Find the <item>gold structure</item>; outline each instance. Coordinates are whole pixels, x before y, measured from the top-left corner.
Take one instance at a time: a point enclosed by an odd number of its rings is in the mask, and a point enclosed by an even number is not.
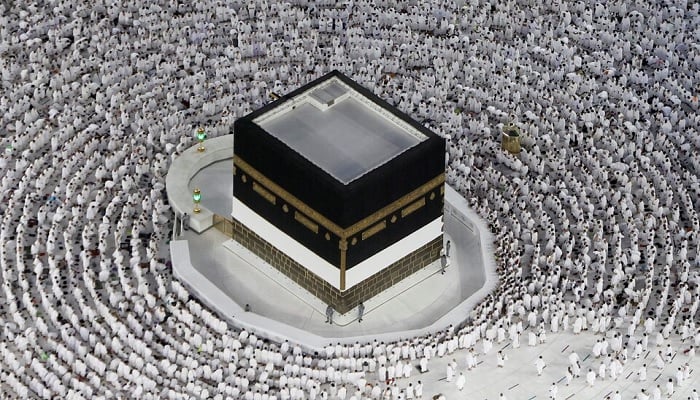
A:
[[[368,229],[362,232],[361,236],[362,240],[366,240],[367,239],[386,228],[386,221],[381,221]]]
[[[198,152],[204,152],[205,150],[204,143],[203,145],[205,138],[206,140],[206,134],[203,128],[199,127],[201,128],[198,128],[196,133],[196,137],[199,143],[199,147],[197,149]]]
[[[343,238],[339,240],[340,260],[340,291],[344,291],[346,287],[346,254],[348,246],[347,239]]]
[[[195,188],[193,191],[193,197],[194,207],[193,211],[196,215],[197,214],[201,212],[201,207],[200,209],[199,205],[201,201],[201,192],[199,188]]]
[[[426,203],[425,198],[422,198],[412,203],[403,209],[401,211],[401,217],[404,218],[412,213],[417,210],[423,207]],[[431,199],[434,198],[434,193],[431,193]]]
[[[512,123],[509,123],[504,126],[502,131],[501,148],[513,154],[517,154],[521,151],[520,136],[520,129]]]
[[[306,227],[310,230],[317,234],[319,230],[319,226],[301,213],[297,211],[295,211],[294,215],[294,219]]]
[[[258,184],[257,182],[253,182],[253,190],[266,200],[272,204],[276,204],[276,197],[268,191],[263,187]]]

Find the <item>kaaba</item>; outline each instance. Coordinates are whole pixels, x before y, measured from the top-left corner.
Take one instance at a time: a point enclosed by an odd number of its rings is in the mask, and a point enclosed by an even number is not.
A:
[[[348,309],[369,296],[438,259],[442,243],[442,223],[445,171],[445,140],[338,71],[333,71],[234,121],[234,238],[338,310]],[[319,258],[310,261],[293,250],[283,251],[290,244],[299,244]],[[281,231],[276,240],[265,238],[269,230]],[[252,216],[257,223],[243,221],[243,214]],[[260,230],[262,220],[273,227]],[[362,270],[348,279],[354,269]],[[320,264],[327,265],[321,273]]]

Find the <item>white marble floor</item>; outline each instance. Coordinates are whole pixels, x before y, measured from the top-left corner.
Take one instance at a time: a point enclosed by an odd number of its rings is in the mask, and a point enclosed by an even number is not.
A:
[[[200,188],[202,195],[202,205],[216,214],[227,216],[231,215],[232,203],[231,199],[233,180],[233,167],[231,159],[228,160],[216,162],[208,166],[199,172],[190,180],[189,189]]]
[[[660,349],[650,340],[649,354],[645,359],[646,351],[639,360],[629,360],[624,367],[623,373],[614,381],[608,376],[605,380],[596,379],[594,386],[588,386],[585,380],[585,372],[592,367],[596,372],[603,358],[595,359],[591,354],[592,347],[599,336],[586,332],[576,335],[568,333],[547,334],[547,342],[530,348],[521,340],[521,347],[515,350],[506,342],[497,345],[487,354],[478,356],[480,364],[470,372],[466,370],[466,350],[459,350],[451,355],[429,361],[430,371],[424,374],[414,372],[411,378],[398,380],[398,385],[403,388],[410,382],[422,381],[425,386],[424,399],[439,393],[444,394],[448,400],[455,399],[496,400],[501,392],[509,400],[537,400],[549,398],[549,387],[557,382],[558,392],[557,400],[604,399],[609,394],[619,390],[623,400],[631,400],[645,388],[648,394],[658,383],[665,395],[665,383],[674,376],[676,369],[687,362],[691,363],[692,372],[689,380],[681,387],[677,387],[673,396],[661,398],[688,399],[693,389],[700,390],[700,361],[697,357],[691,361],[681,351],[689,347],[690,343],[681,344],[677,339],[670,341],[676,351],[681,350],[671,363],[667,363],[663,371],[653,367],[653,357]],[[582,375],[567,386],[563,380],[568,363],[567,357],[573,349],[582,360]],[[447,362],[456,359],[459,366],[457,374],[464,371],[467,383],[463,391],[458,391],[454,382],[445,382]],[[496,351],[505,347],[504,352],[508,358],[503,368],[498,368],[496,362]],[[541,354],[547,365],[541,376],[537,376],[534,362]],[[639,382],[637,372],[643,364],[647,364],[648,373],[646,382]],[[475,350],[481,350],[480,344]]]

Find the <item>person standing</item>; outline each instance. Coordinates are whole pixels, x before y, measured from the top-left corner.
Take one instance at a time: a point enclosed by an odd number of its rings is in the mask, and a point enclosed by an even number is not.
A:
[[[476,356],[473,348],[470,348],[468,352],[466,357],[467,369],[470,370],[476,367],[477,363]]]
[[[360,302],[358,306],[358,323],[361,323],[362,321],[365,309],[363,302]]]
[[[412,372],[413,366],[410,362],[408,362],[404,365],[403,370],[403,377],[406,378],[410,378]]]
[[[379,368],[377,370],[378,376],[378,380],[382,382],[386,382],[388,380],[387,377],[387,369],[385,365],[383,364],[381,364]]]
[[[558,387],[557,387],[556,383],[552,383],[552,384],[549,389],[549,398],[553,400],[556,400],[558,391]]]
[[[499,368],[503,368],[504,367],[504,363],[507,358],[502,352],[503,351],[498,351],[497,356],[497,365]]]
[[[646,364],[643,364],[642,367],[639,368],[638,373],[638,378],[641,383],[647,379],[647,371]]]
[[[668,381],[666,384],[666,393],[669,398],[673,395],[674,391],[674,386],[672,377],[671,379],[670,377]]]
[[[573,375],[578,378],[579,377],[580,377],[581,370],[579,362],[574,362],[571,364],[572,372],[573,370]]]
[[[423,394],[423,385],[420,380],[418,381],[417,382],[415,388],[415,395],[417,399],[421,399]]]
[[[639,393],[637,394],[636,399],[641,400],[649,400],[650,398],[645,389],[641,389]]]
[[[602,381],[603,380],[605,379],[606,371],[606,367],[607,369],[605,362],[601,362],[598,369],[598,375]]]
[[[483,354],[487,354],[493,347],[493,344],[491,340],[487,337],[482,340],[483,352]]]
[[[181,218],[181,233],[188,230],[189,228],[189,217],[188,213],[183,213],[182,217]]]
[[[516,349],[520,347],[520,334],[519,332],[515,332],[511,339],[513,348],[517,348]]]
[[[537,336],[534,331],[533,332],[532,330],[528,332],[528,346],[536,346],[537,342]]]
[[[586,380],[588,384],[590,387],[594,386],[595,382],[596,375],[594,371],[590,368],[589,368],[588,372],[586,375]]]
[[[573,373],[571,367],[567,367],[567,371],[565,375],[565,378],[566,386],[569,386],[573,379]]]
[[[577,377],[576,371],[576,367],[580,368],[580,358],[576,352],[572,351],[569,356],[568,358],[569,362],[574,370],[574,375],[576,375]]]
[[[413,400],[415,397],[415,391],[413,385],[412,387],[412,383],[409,383],[405,390],[405,394],[406,400]]]
[[[535,364],[537,371],[538,376],[541,376],[543,370],[546,366],[542,356],[539,356],[537,360],[536,359]]]
[[[665,363],[663,359],[662,353],[660,350],[656,356],[655,355],[654,362],[657,369],[661,370],[665,367]]]
[[[684,376],[682,367],[678,367],[678,368],[675,375],[676,379],[676,385],[679,387],[683,386],[683,384]]]
[[[460,372],[460,374],[456,381],[457,390],[462,391],[464,387],[466,382],[466,378],[463,373],[464,372]]]
[[[334,311],[331,305],[329,304],[326,309],[326,318],[327,316],[326,323],[332,324],[333,322],[333,315]]]
[[[609,367],[611,379],[616,380],[619,374],[620,375],[622,371],[622,365],[618,358],[617,357],[610,363]]]
[[[420,372],[423,373],[428,372],[428,361],[427,357],[422,357],[419,363],[420,368]]]

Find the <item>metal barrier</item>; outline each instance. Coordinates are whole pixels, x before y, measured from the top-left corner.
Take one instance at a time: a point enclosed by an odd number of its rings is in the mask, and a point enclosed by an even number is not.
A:
[[[181,235],[181,231],[179,231],[180,225],[178,221],[179,218],[178,213],[174,213],[174,218],[173,225],[172,236],[171,240],[175,240]]]

